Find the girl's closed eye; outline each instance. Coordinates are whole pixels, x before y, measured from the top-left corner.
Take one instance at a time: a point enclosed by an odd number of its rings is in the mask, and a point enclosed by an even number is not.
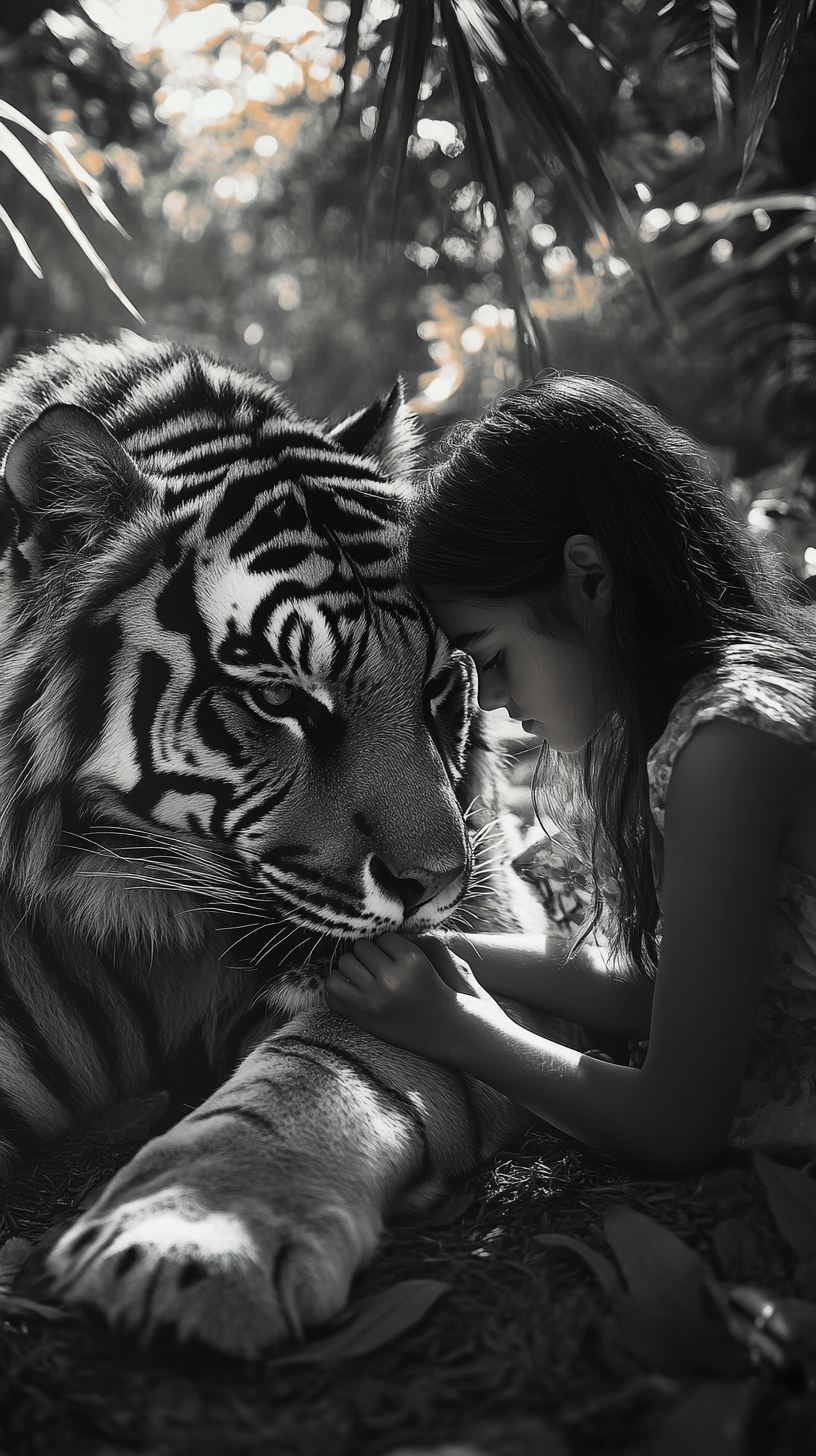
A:
[[[500,649],[486,664],[482,665],[477,664],[477,670],[481,673],[488,673],[493,671],[500,666],[503,660],[503,653]]]

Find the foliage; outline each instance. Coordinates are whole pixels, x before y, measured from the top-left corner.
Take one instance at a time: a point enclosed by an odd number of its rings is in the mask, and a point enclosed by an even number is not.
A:
[[[571,0],[445,4],[422,66],[409,58],[428,38],[429,7],[385,1],[231,5],[194,0],[86,0],[38,23],[0,55],[2,94],[72,150],[134,237],[131,247],[101,245],[117,277],[154,332],[195,341],[272,372],[311,413],[344,409],[387,387],[399,369],[417,379],[414,406],[432,421],[471,414],[521,375],[515,349],[516,323],[553,363],[609,373],[630,383],[714,445],[738,447],[738,465],[754,469],[812,439],[813,242],[805,206],[783,201],[811,179],[797,174],[791,137],[814,108],[796,66],[815,33],[802,5],[642,0]],[[26,280],[8,251],[7,285],[0,305],[13,347],[49,327],[109,330],[120,323],[80,267],[61,255],[49,259],[45,285]],[[746,184],[753,206],[715,226],[713,207],[734,194],[748,137],[767,121]],[[11,185],[10,206],[33,252],[47,257],[45,212]],[[767,120],[794,27],[798,42]],[[361,254],[357,227],[367,209],[368,244]],[[657,313],[643,289],[644,275],[663,302]],[[525,91],[517,81],[522,60],[534,67]],[[632,217],[636,238],[617,209],[615,191]],[[395,171],[401,173],[401,201],[394,217]]]

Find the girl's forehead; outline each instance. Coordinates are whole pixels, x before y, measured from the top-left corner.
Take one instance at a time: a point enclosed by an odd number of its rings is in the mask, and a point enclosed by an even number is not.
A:
[[[454,602],[430,602],[428,605],[434,618],[453,645],[467,651],[491,634],[516,623],[517,605],[511,601],[486,601],[475,599],[465,599]]]

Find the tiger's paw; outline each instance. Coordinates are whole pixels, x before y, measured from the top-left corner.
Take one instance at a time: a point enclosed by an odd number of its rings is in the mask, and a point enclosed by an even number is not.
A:
[[[112,1326],[136,1333],[145,1343],[161,1329],[170,1329],[180,1341],[198,1340],[236,1357],[253,1358],[268,1346],[299,1338],[305,1328],[325,1322],[343,1308],[354,1271],[373,1250],[377,1231],[362,1239],[362,1220],[340,1204],[298,1211],[275,1209],[273,1201],[237,1191],[229,1198],[214,1196],[211,1178],[186,1175],[140,1194],[125,1168],[126,1187],[117,1195],[118,1176],[99,1200],[53,1247],[47,1263],[56,1293],[68,1304],[100,1311]]]

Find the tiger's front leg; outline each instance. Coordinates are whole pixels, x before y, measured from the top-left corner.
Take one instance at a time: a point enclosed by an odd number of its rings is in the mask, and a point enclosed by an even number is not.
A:
[[[232,1355],[249,1357],[330,1318],[344,1306],[354,1273],[374,1255],[385,1213],[396,1205],[418,1213],[437,1200],[443,1183],[462,1175],[500,1146],[520,1124],[520,1112],[488,1088],[374,1039],[342,1018],[323,1011],[303,1014],[261,1043],[207,1102],[165,1134],[150,1142],[114,1179],[100,1199],[53,1248],[49,1263],[59,1294],[70,1303],[95,1307],[113,1324],[136,1330],[147,1340],[159,1327],[171,1327],[181,1339],[197,1338]]]

